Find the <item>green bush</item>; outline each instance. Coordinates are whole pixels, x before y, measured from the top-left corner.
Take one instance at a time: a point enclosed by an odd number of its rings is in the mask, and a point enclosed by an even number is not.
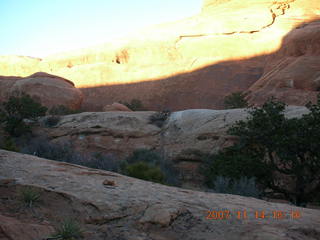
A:
[[[47,108],[43,106],[38,102],[30,97],[29,95],[23,93],[19,96],[11,96],[7,102],[2,103],[0,117],[1,120],[4,125],[4,129],[12,136],[17,137],[22,135],[31,131],[30,127],[25,123],[24,119],[29,119],[34,120],[40,116],[44,116],[47,110]]]
[[[208,180],[213,179],[219,175],[233,179],[238,179],[243,176],[249,177],[254,177],[259,185],[264,189],[271,189],[275,193],[281,193],[286,199],[299,206],[304,206],[315,199],[316,195],[314,193],[320,191],[320,111],[320,96],[319,94],[317,104],[307,104],[306,107],[311,111],[307,114],[305,114],[300,118],[294,118],[288,119],[284,116],[285,104],[274,99],[269,100],[261,108],[254,108],[249,111],[249,116],[246,121],[239,121],[228,130],[228,134],[238,136],[240,140],[234,146],[227,148],[212,156],[208,162],[206,174]],[[282,179],[290,179],[293,187],[291,187],[287,184],[282,184]]]
[[[248,107],[249,106],[247,100],[244,98],[248,95],[246,93],[238,92],[234,92],[224,98],[224,104],[227,109],[244,108]]]
[[[5,136],[3,140],[1,140],[0,144],[0,148],[5,150],[10,151],[19,152],[19,149],[15,142],[10,136]]]
[[[178,175],[177,172],[168,161],[164,159],[156,152],[151,150],[143,149],[139,149],[134,151],[132,155],[127,158],[123,163],[122,161],[120,168],[122,173],[127,175],[145,180],[161,183],[169,185],[173,185],[178,186],[179,182],[177,178]]]
[[[137,178],[149,181],[160,183],[164,183],[164,175],[159,167],[153,166],[152,165],[145,162],[136,162],[138,163],[129,164],[125,167],[125,171],[126,175]]]
[[[52,115],[65,115],[81,113],[83,111],[79,109],[77,110],[73,110],[64,105],[58,105],[53,107],[49,110],[49,114]]]

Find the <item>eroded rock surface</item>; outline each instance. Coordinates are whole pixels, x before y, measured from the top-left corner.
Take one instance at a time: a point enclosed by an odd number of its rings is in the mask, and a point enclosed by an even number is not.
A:
[[[0,175],[2,179],[15,179],[9,184],[1,180],[0,189],[1,197],[0,205],[1,215],[5,217],[15,212],[22,223],[28,216],[25,212],[17,211],[16,205],[17,190],[27,186],[39,190],[42,201],[32,210],[37,213],[26,225],[15,228],[15,236],[19,236],[29,229],[28,226],[38,221],[39,226],[33,225],[34,231],[41,232],[44,239],[46,232],[41,230],[41,224],[54,225],[67,217],[76,218],[81,224],[85,238],[89,240],[116,239],[132,240],[136,239],[145,240],[175,240],[179,239],[194,240],[212,239],[241,240],[252,240],[256,239],[269,240],[293,240],[297,239],[306,240],[315,240],[320,238],[320,225],[319,210],[315,210],[294,207],[286,204],[272,203],[252,198],[248,198],[234,195],[208,193],[181,189],[144,181],[124,176],[111,172],[96,170],[74,165],[42,159],[32,156],[0,150]],[[208,219],[208,211],[230,211],[229,219]],[[0,223],[2,239],[9,240],[7,228],[2,228],[10,223]],[[283,219],[273,219],[273,211],[280,211],[285,213]],[[270,217],[263,219],[256,219],[255,211],[264,212]],[[246,211],[248,217],[237,219],[238,212]],[[102,183],[107,180],[116,182],[115,186],[107,186]]]
[[[38,99],[44,106],[51,107],[59,105],[64,105],[71,109],[78,109],[81,105],[83,99],[83,95],[79,89],[75,88],[73,83],[66,79],[56,76],[42,72],[39,72],[24,78],[18,77],[6,77],[2,76],[0,79],[0,102],[8,99],[9,96],[14,95],[18,92],[19,93],[23,92],[29,95]]]
[[[246,109],[221,110],[195,109],[191,110],[180,111],[172,113],[161,128],[150,122],[150,117],[156,112],[109,112],[85,113],[63,116],[55,127],[48,128],[44,126],[36,128],[34,132],[38,135],[43,136],[48,136],[51,141],[72,143],[75,148],[82,152],[98,152],[112,154],[121,159],[128,157],[135,149],[149,149],[158,151],[161,155],[170,160],[180,170],[182,179],[185,184],[189,182],[199,186],[201,182],[201,175],[196,173],[203,160],[203,155],[214,153],[223,148],[232,145],[236,139],[226,133],[227,129],[237,121],[246,119],[248,113]],[[286,111],[287,117],[298,117],[308,111],[305,107],[301,107],[289,106]]]
[[[284,0],[280,1],[262,0],[204,0],[202,11],[198,15],[172,23],[162,24],[144,29],[122,39],[91,48],[50,56],[44,59],[37,59],[22,57],[8,57],[0,58],[0,75],[25,76],[38,71],[48,72],[71,80],[78,87],[82,88],[85,95],[84,108],[91,111],[100,111],[105,105],[121,101],[129,102],[133,99],[140,99],[147,109],[158,110],[170,109],[177,110],[195,108],[223,108],[223,97],[233,92],[251,89],[250,101],[260,103],[270,95],[275,95],[291,104],[302,104],[314,98],[318,83],[319,61],[319,28],[320,8],[318,0]]]

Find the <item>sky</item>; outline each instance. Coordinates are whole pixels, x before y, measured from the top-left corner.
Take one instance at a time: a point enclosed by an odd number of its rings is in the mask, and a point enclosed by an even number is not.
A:
[[[88,47],[103,43],[115,38],[122,37],[134,31],[151,25],[174,21],[197,14],[201,11],[202,0],[0,0],[0,55],[17,55],[37,57],[43,57],[53,54],[75,49]]]

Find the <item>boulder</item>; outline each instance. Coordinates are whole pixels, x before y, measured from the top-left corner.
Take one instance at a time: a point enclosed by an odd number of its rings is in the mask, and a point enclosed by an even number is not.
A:
[[[18,92],[19,93],[23,92],[37,99],[45,106],[49,108],[55,106],[60,105],[64,105],[71,109],[78,109],[81,105],[83,98],[83,96],[80,90],[74,87],[74,84],[70,81],[66,79],[56,76],[41,72],[39,72],[24,78],[4,77],[4,76],[0,78],[0,101],[6,100],[9,96],[14,95]]]
[[[44,237],[48,237],[52,234],[54,233],[54,228],[47,223],[41,223],[43,224],[36,223],[36,220],[22,221],[16,218],[1,215],[2,212],[0,212],[0,239],[3,240],[27,240],[44,239]]]
[[[113,111],[132,111],[132,110],[128,108],[128,107],[123,104],[115,102],[110,105],[106,105],[103,109],[104,112]]]

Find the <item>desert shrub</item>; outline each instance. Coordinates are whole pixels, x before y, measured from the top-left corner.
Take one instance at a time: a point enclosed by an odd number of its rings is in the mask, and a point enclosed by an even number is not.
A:
[[[153,114],[149,117],[149,123],[157,126],[160,128],[164,125],[166,121],[169,117],[171,113],[170,111],[164,111],[160,112],[157,112]]]
[[[37,137],[39,138],[34,138],[30,140],[28,144],[21,149],[22,154],[23,153],[30,154],[43,158],[60,161],[69,162],[74,158],[74,154],[70,144],[65,142],[66,143],[52,143],[47,139],[43,137]]]
[[[132,154],[132,155],[125,159],[128,164],[130,164],[138,162],[144,162],[149,163],[155,165],[159,165],[161,161],[161,156],[156,152],[151,150],[145,149],[136,149]]]
[[[83,111],[79,109],[75,110],[73,110],[64,105],[58,105],[53,107],[49,110],[49,114],[52,115],[66,115],[80,113]]]
[[[60,117],[58,116],[52,115],[54,116],[49,116],[44,119],[44,125],[47,127],[52,127],[56,126],[59,121],[60,121]]]
[[[113,155],[109,154],[100,154],[102,153],[88,154],[80,153],[74,150],[71,144],[66,142],[56,143],[52,143],[47,138],[42,137],[32,139],[22,148],[21,152],[34,155],[43,158],[75,164],[97,169],[118,172],[120,168],[120,163]]]
[[[0,139],[0,148],[5,150],[10,151],[19,152],[19,148],[12,137],[8,136],[4,136],[4,137]]]
[[[44,116],[47,110],[47,108],[43,106],[38,102],[30,97],[29,95],[23,93],[19,96],[11,96],[8,101],[2,103],[1,110],[0,109],[1,120],[4,125],[4,130],[12,136],[17,137],[31,131],[30,126],[25,123],[24,119],[31,119],[33,120],[40,116]]]
[[[222,193],[238,195],[258,198],[261,196],[262,192],[258,188],[256,184],[255,178],[242,177],[238,180],[235,181],[230,178],[225,177],[221,176],[217,176],[212,183],[213,189],[212,187],[212,191],[218,193]]]
[[[241,108],[245,108],[249,106],[247,100],[245,99],[247,95],[246,93],[240,92],[235,92],[228,95],[224,98],[224,104],[226,108],[230,109]]]
[[[48,238],[51,239],[56,239],[69,240],[73,240],[78,239],[82,237],[82,231],[79,223],[76,221],[72,219],[65,219],[57,228],[55,234],[53,234],[52,238]]]
[[[111,154],[110,154],[95,153],[90,156],[87,158],[90,158],[85,161],[84,160],[82,165],[92,168],[110,171],[117,172],[121,171],[120,170],[120,161],[117,159]]]
[[[246,121],[239,121],[228,130],[228,134],[238,136],[240,140],[234,146],[224,149],[212,157],[207,169],[207,176],[213,178],[219,175],[233,179],[238,179],[242,176],[250,177],[254,177],[259,185],[264,189],[272,189],[273,193],[282,194],[286,199],[299,206],[304,206],[315,199],[316,195],[314,193],[320,191],[320,111],[320,94],[316,104],[309,103],[305,106],[309,109],[309,113],[305,114],[299,118],[293,118],[287,119],[284,114],[285,104],[274,99],[270,99],[262,107],[254,108],[249,111],[249,115]],[[282,179],[290,179],[293,187],[283,183]]]
[[[180,184],[178,179],[178,175],[176,169],[174,169],[171,163],[167,160],[162,158],[159,153],[151,150],[143,149],[138,149],[131,154],[126,160],[122,162],[120,168],[122,173],[130,176],[146,180],[165,184],[170,185],[178,186]]]
[[[154,166],[145,162],[140,161],[135,163],[129,164],[125,167],[125,171],[126,175],[137,178],[149,181],[160,183],[164,183],[164,179],[165,177],[160,168],[156,166]]]
[[[21,188],[20,194],[19,192],[20,198],[23,204],[30,208],[34,206],[34,204],[38,203],[40,199],[40,193],[32,188],[30,187],[26,187],[22,189]]]
[[[132,99],[131,102],[127,103],[129,102],[122,102],[120,101],[118,102],[126,106],[133,111],[144,111],[146,110],[142,103],[139,99]]]

